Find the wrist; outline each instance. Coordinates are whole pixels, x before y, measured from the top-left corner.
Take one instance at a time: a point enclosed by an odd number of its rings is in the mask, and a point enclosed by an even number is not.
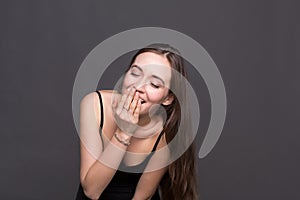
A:
[[[130,140],[133,135],[133,133],[130,133],[120,129],[121,128],[116,128],[118,129],[114,132],[116,133],[122,137],[122,138]]]
[[[119,137],[123,137],[121,138],[128,140],[126,139],[130,140],[130,138],[131,138],[133,134],[127,133],[118,128],[117,129],[115,132],[116,133],[119,135],[121,136]]]
[[[130,144],[130,140],[132,136],[127,134],[122,131],[118,129],[115,133],[114,136],[118,142],[126,146],[129,146]]]

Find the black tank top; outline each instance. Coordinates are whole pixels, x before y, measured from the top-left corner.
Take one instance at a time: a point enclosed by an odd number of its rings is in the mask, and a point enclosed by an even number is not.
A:
[[[140,178],[143,173],[142,173],[153,155],[156,149],[161,137],[164,134],[161,132],[155,143],[151,152],[140,164],[132,166],[128,166],[122,161],[118,169],[112,179],[108,185],[102,193],[99,200],[131,200],[135,192],[136,187]],[[102,139],[102,144],[103,146],[102,130],[104,118],[103,117],[103,111],[102,98],[100,92],[96,91],[99,97],[100,102],[101,114],[100,131],[100,136]],[[84,193],[80,183],[76,198],[76,200],[90,200]],[[159,194],[157,189],[155,193],[150,200],[160,200]],[[141,173],[135,173],[139,171]]]

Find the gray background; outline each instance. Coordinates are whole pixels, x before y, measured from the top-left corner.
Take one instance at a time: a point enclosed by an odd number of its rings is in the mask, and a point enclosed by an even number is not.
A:
[[[299,65],[299,3],[295,1],[238,0],[166,1],[130,1],[68,0],[63,1],[53,0],[22,1],[2,0],[0,4],[0,96],[0,131],[1,135],[0,144],[0,199],[74,199],[79,181],[79,141],[73,121],[71,104],[72,90],[76,74],[82,61],[93,48],[108,37],[128,29],[147,26],[165,27],[183,32],[199,42],[208,52],[214,60],[222,75],[226,89],[228,101],[227,117],[221,137],[212,152],[204,159],[198,160],[199,180],[199,191],[203,200],[233,200],[300,199],[300,193],[298,188],[300,184],[299,135],[300,70]],[[197,90],[201,109],[201,126],[196,139],[198,151],[209,122],[210,102],[206,87],[198,73],[190,73],[191,82]],[[103,83],[102,88],[110,87],[108,83]],[[112,77],[111,68],[106,72]],[[190,67],[188,72],[194,72]]]

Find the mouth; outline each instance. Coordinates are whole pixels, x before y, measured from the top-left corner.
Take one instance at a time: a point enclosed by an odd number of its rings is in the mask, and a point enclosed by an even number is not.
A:
[[[146,101],[142,99],[141,100],[141,104],[147,103],[146,102]]]

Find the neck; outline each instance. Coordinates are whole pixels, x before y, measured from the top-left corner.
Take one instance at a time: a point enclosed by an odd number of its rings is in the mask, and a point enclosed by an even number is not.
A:
[[[163,122],[164,124],[162,117],[158,115],[154,115],[150,118],[149,114],[144,116],[140,116],[138,126],[139,126],[134,135],[134,137],[141,138],[146,138],[151,137],[162,130],[163,126]]]
[[[143,115],[142,114],[139,118],[138,126],[139,125],[140,126],[144,126],[150,123],[151,121],[151,119],[149,115],[147,114]]]

